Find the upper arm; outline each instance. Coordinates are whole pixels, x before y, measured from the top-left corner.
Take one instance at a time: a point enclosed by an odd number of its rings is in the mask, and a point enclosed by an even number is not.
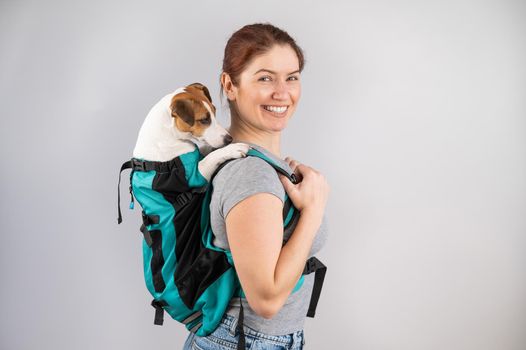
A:
[[[221,214],[224,219],[228,248],[232,254],[236,270],[246,297],[252,308],[258,313],[258,308],[274,295],[274,278],[276,266],[281,250],[283,239],[283,219],[282,214],[285,191],[275,170],[263,160],[255,157],[248,157],[244,159],[237,160],[226,166],[217,183],[221,189],[217,199]]]
[[[274,274],[282,245],[283,237],[282,201],[274,195],[269,193],[257,193],[241,201],[232,208],[227,215],[226,220],[227,235],[236,270],[246,297],[254,311],[266,309],[265,304],[273,298]]]

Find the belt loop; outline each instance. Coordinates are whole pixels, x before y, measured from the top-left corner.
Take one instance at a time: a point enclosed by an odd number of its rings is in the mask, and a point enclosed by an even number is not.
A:
[[[233,317],[232,316],[232,321],[230,325],[229,326],[229,334],[233,337],[235,337],[236,333],[237,322],[237,318]]]
[[[292,340],[291,349],[302,348],[304,343],[302,333],[304,332],[302,331],[297,331],[292,334]],[[301,344],[302,346],[300,347],[299,345]]]

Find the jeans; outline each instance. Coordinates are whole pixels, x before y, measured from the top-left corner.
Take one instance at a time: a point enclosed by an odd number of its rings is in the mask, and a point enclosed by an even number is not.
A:
[[[190,333],[184,345],[183,350],[212,350],[237,349],[239,335],[236,329],[237,323],[237,319],[231,315],[225,314],[216,330],[206,337],[197,337],[194,333]],[[245,334],[246,346],[246,350],[299,350],[303,349],[304,342],[304,334],[303,330],[295,332],[290,334],[277,336],[261,333],[247,326],[243,326]]]

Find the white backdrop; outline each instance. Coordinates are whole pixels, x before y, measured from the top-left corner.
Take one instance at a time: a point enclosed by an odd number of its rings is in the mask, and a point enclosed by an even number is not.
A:
[[[286,1],[186,1],[5,1],[0,2],[0,147],[1,151],[0,340],[1,349],[180,349],[187,334],[183,326],[168,319],[163,327],[153,326],[153,309],[143,280],[139,210],[127,211],[127,175],[122,186],[124,223],[116,225],[116,188],[119,165],[130,157],[140,125],[149,109],[160,97],[178,87],[198,81],[209,86],[223,125],[228,125],[227,109],[219,101],[219,76],[225,43],[231,34],[245,24],[268,21],[288,31],[305,51],[307,62],[302,78],[303,92],[300,105],[283,136],[283,152],[323,172],[333,187],[327,211],[331,236],[321,256],[329,268],[316,319],[306,320],[307,349],[417,350],[521,350],[526,348],[526,181],[526,40],[526,3],[519,1]]]

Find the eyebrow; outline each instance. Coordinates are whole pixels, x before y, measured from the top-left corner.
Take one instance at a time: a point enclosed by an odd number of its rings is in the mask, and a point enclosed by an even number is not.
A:
[[[277,74],[277,73],[271,70],[265,69],[261,69],[254,73],[254,75],[255,75],[261,72],[268,72],[272,74]],[[295,71],[294,71],[288,74],[289,75],[296,73],[298,73],[301,71],[297,70]]]

